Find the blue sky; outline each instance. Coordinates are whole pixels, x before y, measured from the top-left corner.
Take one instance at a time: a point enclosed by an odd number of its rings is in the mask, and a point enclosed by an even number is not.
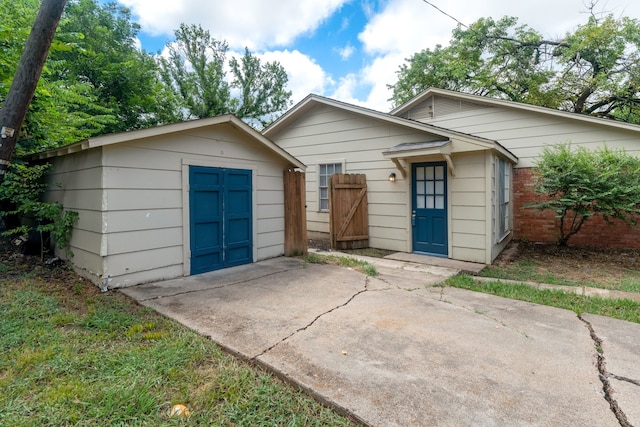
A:
[[[172,40],[173,32],[181,23],[197,24],[210,31],[213,36],[227,41],[232,52],[242,53],[245,46],[266,61],[278,60],[288,72],[290,89],[293,93],[293,101],[298,102],[310,92],[384,111],[391,110],[387,85],[395,82],[397,69],[407,57],[424,48],[432,48],[437,44],[447,44],[457,23],[443,12],[468,25],[481,17],[517,16],[521,24],[526,24],[552,38],[558,38],[587,20],[587,0],[330,0],[117,0],[130,9],[142,28],[140,39],[143,48],[153,53],[163,49],[164,45]],[[636,0],[599,0],[593,10],[640,19],[640,3]]]

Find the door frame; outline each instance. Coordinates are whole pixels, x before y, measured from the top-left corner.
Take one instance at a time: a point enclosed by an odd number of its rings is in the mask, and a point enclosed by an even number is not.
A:
[[[432,160],[426,160],[414,161],[409,164],[410,178],[408,181],[408,195],[409,199],[408,208],[408,236],[410,253],[422,253],[429,255],[449,258],[452,250],[451,234],[451,201],[450,203],[451,193],[450,186],[451,182],[448,164],[444,159],[436,159]],[[416,252],[415,243],[413,221],[412,215],[414,210],[414,205],[415,201],[414,197],[415,185],[415,167],[425,165],[444,166],[445,188],[445,207],[446,217],[445,221],[447,229],[446,234],[446,254],[423,252]]]
[[[238,169],[251,170],[252,174],[252,243],[252,262],[256,262],[257,258],[258,227],[257,202],[258,204],[257,179],[257,174],[258,168],[257,163],[236,161],[230,161],[224,158],[206,159],[198,159],[182,158],[182,218],[183,238],[182,242],[183,264],[183,276],[190,276],[191,256],[190,219],[189,176],[189,166],[199,166],[217,168]]]

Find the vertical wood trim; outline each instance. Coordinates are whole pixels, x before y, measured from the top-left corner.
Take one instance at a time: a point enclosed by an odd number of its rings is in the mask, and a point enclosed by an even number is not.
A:
[[[306,189],[305,176],[304,172],[289,170],[284,170],[284,197],[285,213],[284,217],[285,225],[285,241],[284,248],[285,256],[293,256],[306,255],[308,251],[307,242],[306,207]]]

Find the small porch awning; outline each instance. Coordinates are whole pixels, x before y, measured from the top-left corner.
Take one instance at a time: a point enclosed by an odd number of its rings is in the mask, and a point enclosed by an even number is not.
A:
[[[494,151],[514,164],[518,161],[517,157],[496,142],[470,136],[458,137],[441,139],[429,141],[406,143],[402,143],[387,149],[382,152],[384,158],[392,161],[400,172],[403,178],[406,178],[407,173],[406,166],[403,166],[400,160],[404,160],[408,164],[408,159],[431,156],[439,156],[445,160],[452,175],[455,176],[455,170],[453,161],[451,155],[457,153],[490,150]]]
[[[383,157],[392,160],[400,172],[403,178],[406,178],[406,170],[400,162],[400,159],[423,156],[440,155],[445,159],[452,174],[455,175],[453,163],[450,156],[452,148],[451,139],[444,140],[409,143],[403,143],[387,149],[383,151]]]

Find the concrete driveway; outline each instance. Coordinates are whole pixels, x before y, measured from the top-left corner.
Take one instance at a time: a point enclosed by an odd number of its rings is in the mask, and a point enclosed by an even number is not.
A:
[[[319,399],[371,426],[443,425],[448,426],[640,426],[640,325],[591,315],[578,318],[574,312],[436,285],[457,270],[372,258],[380,275],[372,277],[338,266],[306,264],[299,259],[280,258],[206,274],[123,289],[123,293],[205,335],[227,349],[264,366],[304,388]]]

